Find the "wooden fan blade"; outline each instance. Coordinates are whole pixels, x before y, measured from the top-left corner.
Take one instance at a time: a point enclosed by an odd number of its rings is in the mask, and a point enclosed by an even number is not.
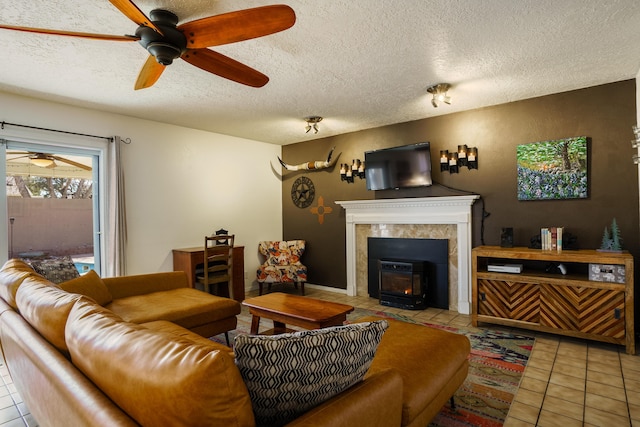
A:
[[[146,26],[151,28],[160,34],[163,34],[161,30],[156,27],[151,21],[134,3],[129,0],[109,0],[118,10],[138,25]]]
[[[92,169],[91,167],[62,157],[56,156],[51,156],[52,159],[68,164],[87,171],[91,171]],[[48,166],[51,167],[56,167],[54,166]]]
[[[241,63],[219,53],[206,49],[189,49],[181,58],[189,63],[204,70],[230,80],[253,87],[262,87],[270,80],[267,76]]]
[[[163,72],[165,68],[165,66],[157,62],[154,56],[149,55],[139,74],[136,82],[134,86],[135,90],[143,89],[152,86],[157,81]]]
[[[8,152],[5,154],[10,155],[23,154],[17,157],[7,158],[7,161],[11,161],[29,157],[31,153],[25,152],[14,152],[12,153]]]
[[[5,25],[0,25],[0,28],[18,31],[28,32],[41,34],[45,34],[76,37],[92,39],[115,41],[135,41],[139,40],[139,37],[131,35],[120,36],[88,33],[80,32],[62,31],[46,29],[25,27]]]
[[[187,48],[202,48],[227,44],[264,36],[288,29],[294,24],[296,19],[294,11],[287,5],[270,5],[208,17],[186,23],[177,27],[187,38]]]

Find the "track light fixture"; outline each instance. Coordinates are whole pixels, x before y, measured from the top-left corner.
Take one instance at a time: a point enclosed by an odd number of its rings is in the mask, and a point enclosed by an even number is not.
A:
[[[307,125],[305,128],[307,134],[308,133],[313,129],[315,135],[319,131],[318,127],[318,123],[323,120],[323,118],[319,116],[312,116],[305,118]]]
[[[451,86],[450,84],[446,83],[440,83],[431,86],[427,88],[427,92],[431,93],[433,96],[431,102],[434,108],[438,108],[438,103],[443,102],[449,105],[451,104],[451,97],[447,93]]]

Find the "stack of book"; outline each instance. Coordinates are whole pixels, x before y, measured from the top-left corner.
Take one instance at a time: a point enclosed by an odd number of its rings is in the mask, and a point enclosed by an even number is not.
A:
[[[562,251],[562,241],[563,227],[551,227],[547,228],[541,228],[541,249],[551,251]]]

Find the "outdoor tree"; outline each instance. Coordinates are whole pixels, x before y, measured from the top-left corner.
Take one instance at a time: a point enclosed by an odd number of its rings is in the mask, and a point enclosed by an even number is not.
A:
[[[20,195],[25,198],[33,197],[86,199],[92,197],[93,181],[79,178],[59,178],[32,176],[26,177],[16,176],[9,177],[15,185]]]

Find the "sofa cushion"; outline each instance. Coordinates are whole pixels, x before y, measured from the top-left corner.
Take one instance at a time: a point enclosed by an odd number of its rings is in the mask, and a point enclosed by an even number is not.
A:
[[[94,270],[90,270],[86,274],[71,280],[63,282],[59,285],[60,288],[68,292],[80,294],[89,297],[98,303],[98,304],[103,306],[111,302],[113,299],[108,289],[99,276]]]
[[[81,295],[67,292],[59,288],[55,285],[36,275],[25,279],[17,292],[16,299],[19,310],[24,319],[48,341],[68,357],[68,350],[65,339],[65,327],[70,310]]]
[[[470,347],[469,339],[464,335],[418,324],[414,324],[393,319],[387,319],[390,326],[382,339],[382,343],[366,377],[390,368],[398,372],[403,378],[403,425],[427,425],[466,377]],[[370,322],[380,318],[373,315],[358,319],[358,322]]]
[[[0,270],[0,297],[8,303],[12,308],[17,310],[16,298],[16,294],[19,287],[26,278],[32,276],[37,275],[35,271],[25,262],[19,259],[9,259]]]
[[[180,288],[170,290],[116,299],[105,307],[129,322],[142,323],[157,320],[165,320],[174,322],[183,327],[190,329],[212,322],[238,315],[241,311],[241,306],[237,301],[212,295],[190,288]]]
[[[141,425],[151,425],[192,426],[196,425],[223,426],[252,426],[254,422],[248,393],[233,359],[225,352],[213,347],[195,343],[189,339],[126,322],[108,310],[84,298],[76,303],[70,313],[66,329],[66,338],[73,363],[119,406]]]
[[[388,325],[385,320],[270,336],[260,336],[240,335],[235,338],[234,349],[236,361],[249,392],[257,425],[281,426],[292,420],[301,414],[343,391],[362,379],[369,368],[381,338]]]
[[[34,270],[52,282],[56,284],[79,277],[79,273],[70,256],[62,256],[64,257],[50,258],[39,260],[30,260],[29,263]]]

